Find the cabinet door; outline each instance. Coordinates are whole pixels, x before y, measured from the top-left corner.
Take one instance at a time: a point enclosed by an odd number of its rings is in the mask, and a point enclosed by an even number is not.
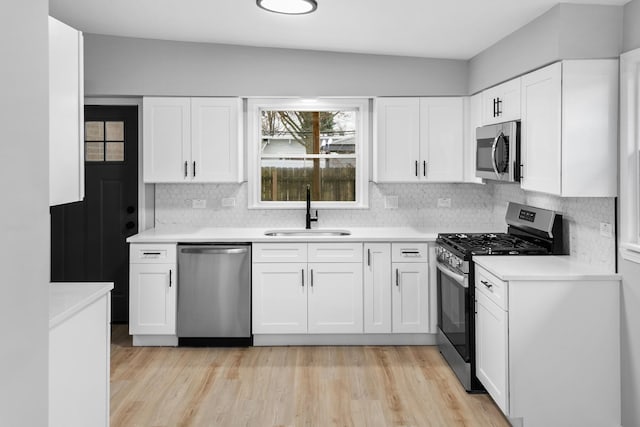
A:
[[[364,271],[364,333],[391,333],[391,289],[392,285],[391,264],[391,247],[389,243],[374,243],[372,244],[365,244],[364,251],[365,260]]]
[[[192,180],[190,114],[190,98],[143,98],[143,174],[145,182],[188,182]]]
[[[242,144],[240,127],[241,103],[240,98],[191,98],[191,105],[191,177],[194,182],[240,182],[242,178],[240,165]]]
[[[309,263],[308,328],[308,333],[363,333],[363,296],[362,263]]]
[[[498,123],[515,120],[519,120],[521,116],[521,85],[520,78],[516,78],[489,89],[483,91],[483,118],[484,124],[489,124]]]
[[[131,335],[176,335],[176,299],[177,291],[176,264],[130,264],[130,317],[129,330]]]
[[[508,382],[508,313],[500,308],[486,296],[481,293],[476,293],[476,369],[476,375],[505,415],[509,415]]]
[[[256,334],[307,333],[307,263],[254,263],[252,267],[252,332]]]
[[[464,170],[463,174],[465,182],[478,183],[482,182],[481,178],[476,177],[476,129],[482,125],[482,94],[479,93],[468,98],[468,109],[466,110],[465,135],[463,151],[464,151]]]
[[[429,306],[428,283],[428,263],[417,262],[415,263],[393,263],[393,270],[392,309],[392,329],[394,333],[425,333],[429,331]]]
[[[83,81],[82,72],[83,68],[82,33],[53,18],[49,17],[49,124],[50,206],[79,201],[84,198],[84,188],[83,93]]]
[[[556,63],[549,66],[521,77],[522,89],[521,160],[523,165],[521,183],[522,189],[559,195],[561,191],[561,63]]]
[[[417,182],[419,173],[419,141],[420,135],[419,98],[377,98],[376,103],[376,117],[374,151],[374,174],[373,181],[378,182]]]
[[[420,179],[432,182],[463,182],[463,133],[464,128],[463,113],[463,98],[420,98],[420,150],[421,158],[419,164],[419,171]]]

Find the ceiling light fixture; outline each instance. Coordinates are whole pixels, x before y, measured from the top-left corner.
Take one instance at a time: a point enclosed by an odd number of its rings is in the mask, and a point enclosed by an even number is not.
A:
[[[317,10],[317,4],[316,0],[257,0],[256,3],[261,8],[268,11],[277,13],[295,15],[307,14]]]

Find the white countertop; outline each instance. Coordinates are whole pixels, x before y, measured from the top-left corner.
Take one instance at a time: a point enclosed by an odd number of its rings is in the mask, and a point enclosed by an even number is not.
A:
[[[128,238],[127,243],[174,243],[178,242],[191,243],[216,242],[303,242],[307,241],[320,242],[389,241],[404,242],[430,242],[435,241],[438,232],[424,231],[408,227],[337,227],[325,228],[332,230],[347,230],[352,233],[348,236],[264,236],[265,231],[282,229],[284,228],[241,228],[211,227],[201,228],[177,227],[165,227],[158,229],[149,229]]]
[[[596,266],[579,262],[568,256],[532,256],[474,256],[473,260],[477,265],[481,266],[499,278],[506,281],[515,280],[537,280],[541,281],[576,280],[588,281],[603,280],[621,280],[621,275],[606,271]]]
[[[51,283],[49,289],[49,328],[51,329],[72,316],[113,289],[113,283],[102,282],[100,283]]]

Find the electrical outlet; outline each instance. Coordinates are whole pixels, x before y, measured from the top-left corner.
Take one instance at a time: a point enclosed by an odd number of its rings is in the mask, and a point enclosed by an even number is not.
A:
[[[600,235],[604,237],[613,237],[613,233],[612,226],[610,223],[602,222],[600,224]]]
[[[451,198],[438,198],[437,203],[437,207],[440,208],[451,208]]]
[[[192,208],[195,209],[205,209],[206,207],[206,199],[193,199],[192,202]]]
[[[397,209],[398,207],[398,196],[387,196],[384,198],[385,204],[385,208],[388,209]]]
[[[236,205],[236,199],[234,198],[223,198],[221,203],[223,207],[235,207]]]

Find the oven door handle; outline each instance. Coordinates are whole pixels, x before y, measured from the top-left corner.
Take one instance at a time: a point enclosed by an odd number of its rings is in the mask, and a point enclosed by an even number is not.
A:
[[[440,263],[436,264],[437,269],[447,276],[455,281],[463,287],[468,288],[468,284],[466,278],[464,274],[459,274],[451,270],[451,269]]]

